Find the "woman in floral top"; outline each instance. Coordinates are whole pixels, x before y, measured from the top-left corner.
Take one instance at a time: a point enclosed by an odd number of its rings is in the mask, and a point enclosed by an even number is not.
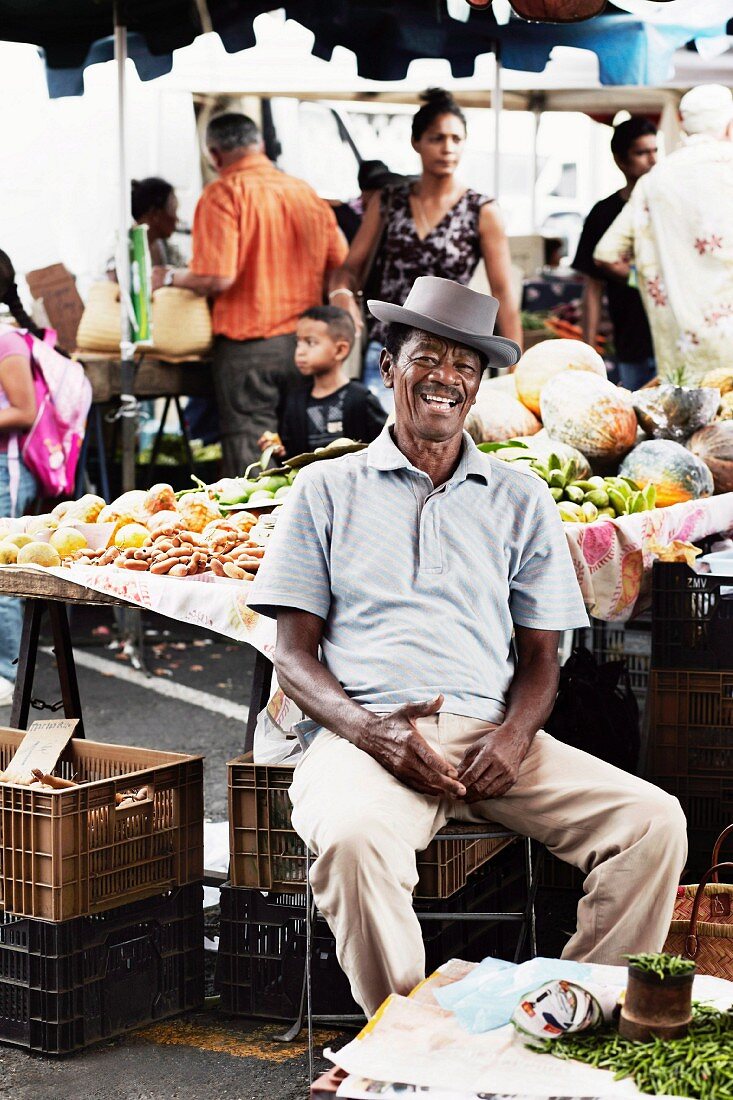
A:
[[[424,104],[412,120],[412,144],[422,161],[422,175],[415,181],[407,181],[379,191],[372,198],[344,265],[332,274],[329,297],[332,303],[349,309],[360,332],[363,323],[357,295],[369,278],[369,295],[387,301],[403,302],[417,276],[434,275],[467,284],[483,257],[492,293],[499,300],[498,325],[500,334],[521,344],[522,334],[517,301],[512,286],[509,247],[498,208],[493,200],[464,186],[455,176],[466,140],[465,116],[451,95],[439,88],[424,93]],[[370,318],[363,381],[390,408],[391,393],[383,388],[378,365],[384,341],[384,326]]]

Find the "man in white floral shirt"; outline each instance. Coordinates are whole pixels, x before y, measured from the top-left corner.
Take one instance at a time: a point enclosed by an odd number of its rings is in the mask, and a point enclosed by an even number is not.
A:
[[[710,370],[733,363],[733,93],[719,84],[694,88],[681,99],[680,112],[685,142],[638,182],[627,205],[595,248],[594,261],[617,276],[635,278],[649,318],[659,375],[677,382],[696,383]]]

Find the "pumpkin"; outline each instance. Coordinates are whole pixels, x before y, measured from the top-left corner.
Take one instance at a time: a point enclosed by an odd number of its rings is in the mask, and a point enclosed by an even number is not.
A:
[[[620,475],[634,480],[642,488],[651,483],[656,486],[656,506],[662,507],[693,499],[710,496],[714,489],[713,477],[705,462],[676,441],[659,439],[641,442],[624,460],[619,471]]]
[[[591,473],[591,466],[584,454],[574,447],[550,437],[546,430],[542,429],[541,431],[532,436],[518,437],[518,441],[526,444],[532,456],[544,461],[553,453],[557,455],[563,463],[573,459],[577,473],[577,478],[583,479],[589,477]]]
[[[545,384],[559,372],[569,370],[592,372],[606,379],[606,370],[604,361],[594,349],[580,341],[561,339],[550,341],[544,341],[527,350],[515,368],[514,377],[518,398],[536,415],[540,416],[540,395]]]
[[[693,435],[687,442],[688,449],[705,463],[711,472],[716,493],[733,492],[733,420],[727,420],[704,427]]]
[[[559,373],[544,386],[541,397],[541,411],[543,423],[550,437],[575,447],[591,460],[599,460],[604,463],[621,459],[635,444],[637,433],[637,422],[630,393],[589,372],[573,370]]]
[[[720,367],[708,372],[702,379],[700,385],[704,387],[712,387],[718,389],[722,396],[733,391],[733,368]]]
[[[466,418],[465,427],[475,442],[498,442],[524,435],[531,436],[541,429],[540,421],[514,396],[497,388],[486,387],[482,384],[479,389],[476,401]]]
[[[634,393],[632,399],[640,425],[647,434],[657,438],[672,439],[682,442],[692,434],[713,421],[720,405],[720,391],[715,387],[684,387],[662,382],[658,387],[640,390]]]

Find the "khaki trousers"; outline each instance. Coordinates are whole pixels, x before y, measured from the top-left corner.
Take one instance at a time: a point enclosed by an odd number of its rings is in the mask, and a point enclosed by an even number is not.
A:
[[[584,896],[579,903],[577,929],[563,951],[563,958],[620,965],[626,953],[660,950],[668,930],[677,886],[686,857],[686,822],[677,799],[648,783],[539,732],[523,762],[517,782],[506,795],[471,805],[416,793],[391,775],[370,756],[333,732],[322,731],[298,764],[290,792],[294,827],[316,857],[310,873],[315,901],[335,935],[339,962],[350,980],[353,996],[370,1016],[391,991],[406,995],[424,976],[425,958],[420,927],[412,907],[412,892],[417,882],[416,856],[449,818],[467,821],[491,820],[543,843],[552,853],[585,872]],[[487,725],[474,719],[444,713],[416,722],[422,736],[454,766]]]

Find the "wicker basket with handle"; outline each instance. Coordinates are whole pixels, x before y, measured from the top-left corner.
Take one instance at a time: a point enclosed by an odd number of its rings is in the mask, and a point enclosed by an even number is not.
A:
[[[705,874],[698,885],[679,888],[685,892],[678,898],[664,950],[672,954],[682,955],[695,961],[698,973],[712,975],[733,981],[733,921],[730,914],[733,885],[719,883],[718,878],[720,870],[733,871],[733,862],[714,863]],[[720,837],[715,849],[719,850]]]
[[[175,359],[203,357],[210,349],[212,341],[211,317],[206,299],[182,288],[169,287],[156,290],[152,300],[152,331],[153,343],[149,354]],[[117,283],[107,280],[91,286],[77,335],[77,347],[80,352],[88,351],[110,354],[119,354],[120,338],[120,295]]]

